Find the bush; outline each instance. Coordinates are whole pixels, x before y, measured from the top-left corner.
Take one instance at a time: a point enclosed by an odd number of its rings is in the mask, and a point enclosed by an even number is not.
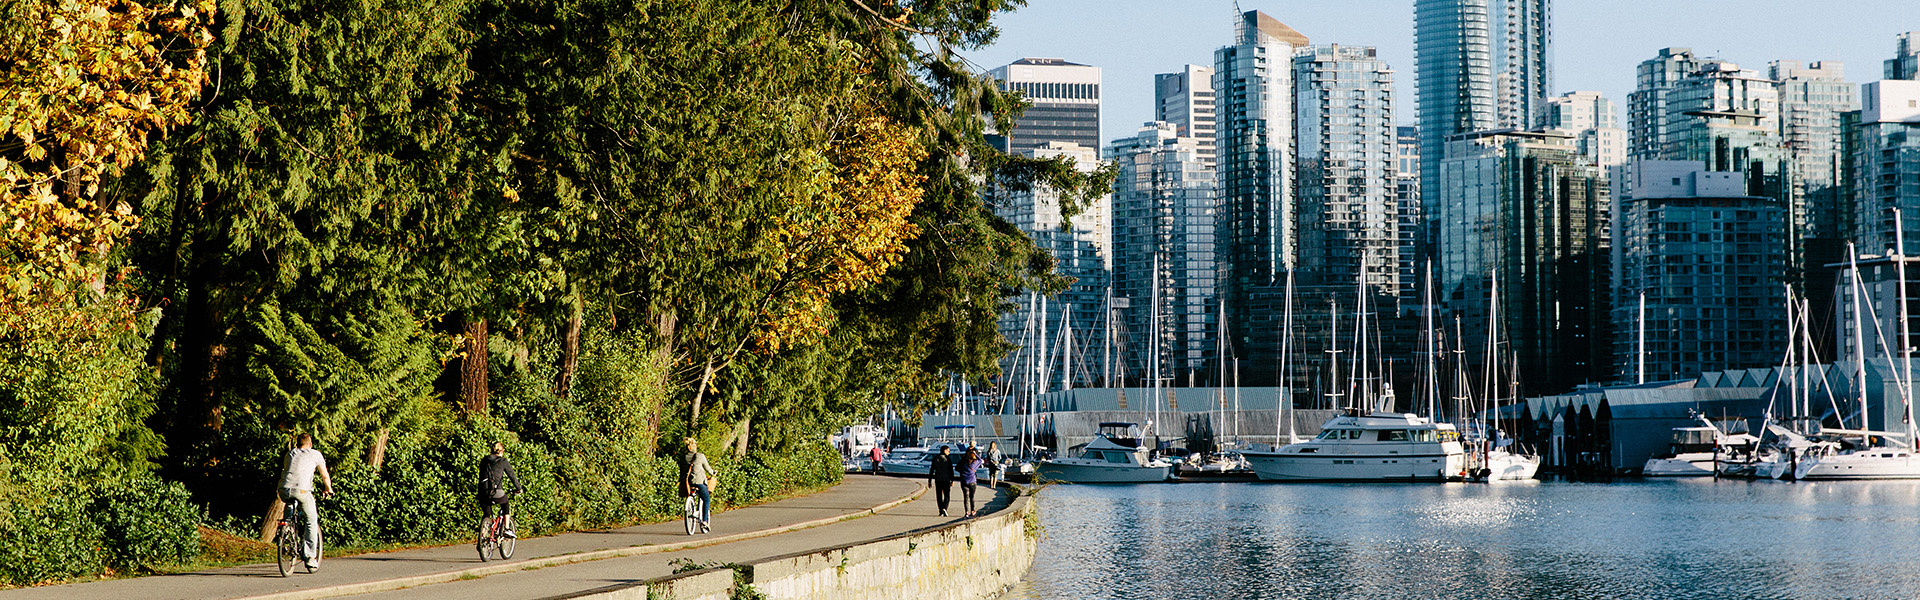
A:
[[[111,555],[111,564],[116,569],[127,571],[181,563],[199,554],[198,524],[202,521],[202,511],[192,503],[185,487],[147,475],[125,479],[103,486],[90,503],[91,512],[101,529],[102,540]]]
[[[106,569],[109,557],[103,548],[101,527],[87,514],[88,498],[83,494],[55,494],[40,502],[12,499],[0,511],[0,579],[9,584],[22,585],[99,573]]]

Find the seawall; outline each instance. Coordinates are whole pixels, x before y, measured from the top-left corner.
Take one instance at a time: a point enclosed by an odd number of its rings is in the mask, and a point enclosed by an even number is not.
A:
[[[975,519],[842,547],[766,559],[749,564],[681,573],[668,578],[592,591],[570,597],[595,600],[726,600],[747,587],[769,599],[836,598],[886,600],[981,600],[997,598],[1024,576],[1032,564],[1040,531],[1031,496],[1021,495],[1003,509]]]

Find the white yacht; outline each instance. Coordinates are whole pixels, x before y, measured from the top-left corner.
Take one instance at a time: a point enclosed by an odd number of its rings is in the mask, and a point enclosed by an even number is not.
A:
[[[1076,483],[1137,483],[1165,481],[1171,479],[1171,463],[1159,460],[1149,460],[1147,450],[1141,443],[1140,429],[1133,423],[1108,422],[1101,423],[1099,433],[1085,445],[1075,447],[1072,456],[1041,460],[1035,466],[1036,477],[1041,481]]]
[[[1257,477],[1263,480],[1292,481],[1376,481],[1455,480],[1465,477],[1466,455],[1457,431],[1451,424],[1435,423],[1413,414],[1378,412],[1363,416],[1355,411],[1329,420],[1318,437],[1305,442],[1286,445],[1274,451],[1243,451]]]
[[[1643,466],[1642,475],[1646,477],[1679,477],[1712,476],[1716,471],[1716,459],[1725,458],[1725,449],[1744,446],[1759,441],[1754,436],[1743,434],[1728,435],[1704,417],[1695,415],[1704,425],[1692,427],[1677,427],[1672,429],[1668,455],[1650,458]]]
[[[1818,446],[1801,457],[1792,475],[1800,480],[1885,479],[1920,479],[1920,456],[1903,446],[1878,446],[1846,451],[1837,451],[1837,443]],[[1900,434],[1887,432],[1838,430],[1822,430],[1822,435],[1839,435],[1860,434],[1864,440],[1876,437],[1905,437]]]
[[[1533,480],[1540,465],[1539,457],[1527,454],[1513,453],[1503,449],[1495,449],[1488,453],[1486,471],[1483,477],[1487,482]]]

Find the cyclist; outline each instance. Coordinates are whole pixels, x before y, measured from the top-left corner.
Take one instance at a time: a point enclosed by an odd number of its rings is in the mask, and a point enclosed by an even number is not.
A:
[[[313,489],[314,471],[318,471],[325,486],[323,497],[333,496],[331,480],[323,454],[313,448],[312,435],[303,433],[296,437],[296,446],[285,454],[279,491],[281,499],[290,506],[296,503],[305,516],[306,529],[298,531],[302,537],[301,554],[309,571],[317,569],[318,540],[320,529]]]
[[[702,507],[701,521],[703,531],[710,526],[712,492],[717,482],[716,474],[706,456],[699,452],[696,439],[689,437],[685,439],[687,451],[683,457],[682,484],[683,493],[690,496],[695,495],[700,496]]]
[[[486,527],[487,521],[492,515],[492,507],[496,504],[500,506],[499,515],[504,518],[511,514],[510,494],[520,494],[523,489],[508,458],[504,455],[504,443],[496,440],[491,447],[491,453],[481,458],[478,499],[482,509],[481,531],[480,535],[484,538],[487,534]],[[510,519],[503,534],[507,537],[515,537]]]

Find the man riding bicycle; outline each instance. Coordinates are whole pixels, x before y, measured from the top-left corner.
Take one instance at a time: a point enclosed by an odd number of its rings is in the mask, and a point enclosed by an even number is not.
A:
[[[520,494],[523,489],[508,458],[504,455],[504,442],[496,441],[492,444],[491,453],[481,459],[478,498],[482,510],[481,529],[480,536],[485,537],[487,520],[492,517],[492,506],[500,505],[499,515],[504,519],[511,514],[510,499],[512,494]],[[508,537],[514,537],[514,532],[509,519],[504,535]]]
[[[697,495],[700,499],[702,507],[700,518],[703,530],[710,527],[712,490],[717,483],[716,474],[706,456],[698,451],[696,439],[689,437],[685,439],[687,451],[682,460],[681,484],[683,495],[688,496]]]
[[[324,456],[314,448],[311,434],[300,434],[297,438],[297,447],[289,449],[284,458],[279,494],[282,500],[289,505],[286,509],[291,510],[296,503],[305,516],[306,528],[298,532],[302,535],[301,554],[309,571],[317,569],[318,542],[320,530],[313,488],[314,471],[318,471],[325,486],[323,497],[331,497],[333,493],[331,481]]]

